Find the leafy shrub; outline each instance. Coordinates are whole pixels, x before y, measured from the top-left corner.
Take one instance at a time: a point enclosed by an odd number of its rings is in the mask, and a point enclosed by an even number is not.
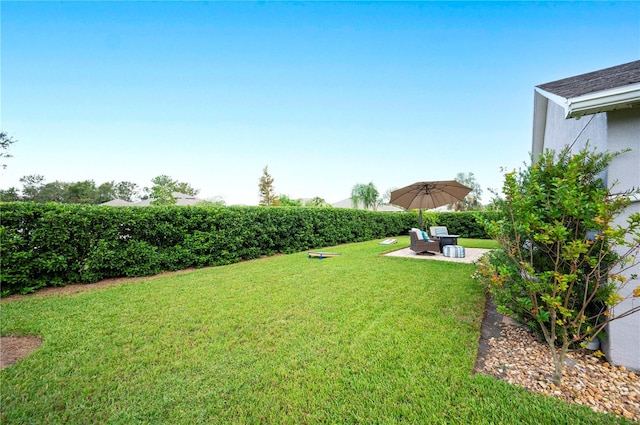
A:
[[[429,212],[423,213],[423,226],[426,230],[431,226],[446,226],[450,234],[457,234],[464,238],[487,239],[490,238],[485,228],[485,221],[495,220],[501,216],[501,213],[493,211],[484,211],[480,212],[468,211],[463,212]]]
[[[15,293],[28,293],[43,287],[79,282],[88,283],[111,277],[152,275],[162,271],[227,264],[277,253],[291,253],[313,248],[399,235],[416,226],[415,214],[396,214],[328,208],[262,207],[223,207],[219,206],[189,207],[162,206],[145,208],[133,207],[108,207],[62,204],[18,203],[1,203],[0,248],[1,259],[0,280],[3,296]]]
[[[316,248],[406,234],[410,228],[418,226],[417,212],[396,213],[330,208],[196,206],[192,207],[163,206],[151,207],[109,207],[65,204],[17,203],[0,203],[0,282],[3,296],[15,293],[28,293],[43,287],[79,282],[90,283],[104,278],[151,275],[162,271],[227,264],[277,253],[290,253]],[[451,231],[466,237],[483,234],[484,230],[472,213],[425,213],[426,220],[433,225],[447,225]]]
[[[596,336],[612,320],[640,311],[640,306],[633,306],[614,315],[613,308],[625,299],[617,292],[635,275],[624,274],[638,263],[637,255],[640,250],[640,213],[630,214],[623,226],[615,221],[631,203],[631,196],[639,194],[637,189],[622,193],[615,193],[604,185],[601,176],[613,159],[625,152],[598,153],[587,148],[573,154],[568,147],[559,152],[546,151],[524,171],[506,173],[503,191],[506,197],[497,203],[505,213],[503,217],[488,221],[487,227],[492,235],[499,241],[510,261],[503,260],[501,264],[485,263],[479,271],[502,308],[536,323],[550,348],[555,367],[553,378],[556,385],[560,385],[565,356],[570,345]],[[640,296],[640,287],[636,286],[631,296]]]

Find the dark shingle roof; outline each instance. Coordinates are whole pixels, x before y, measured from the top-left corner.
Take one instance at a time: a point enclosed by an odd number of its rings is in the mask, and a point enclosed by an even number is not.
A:
[[[640,83],[640,60],[588,73],[536,86],[543,90],[567,99],[572,98],[586,94],[615,88],[636,83]]]

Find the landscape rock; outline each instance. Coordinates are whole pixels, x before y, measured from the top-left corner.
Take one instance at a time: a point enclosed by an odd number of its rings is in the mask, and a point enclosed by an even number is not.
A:
[[[635,372],[626,370],[623,366],[615,366],[584,349],[568,352],[563,374],[562,385],[558,387],[552,383],[553,363],[547,343],[538,340],[528,328],[512,323],[502,323],[499,337],[489,338],[487,351],[477,371],[536,392],[559,398],[568,402],[585,405],[598,412],[606,412],[626,418],[636,422],[640,421],[640,379]]]

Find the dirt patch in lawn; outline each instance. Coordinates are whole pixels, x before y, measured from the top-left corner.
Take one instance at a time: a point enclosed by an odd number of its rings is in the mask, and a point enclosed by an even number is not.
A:
[[[70,294],[88,291],[111,286],[122,283],[128,283],[143,280],[152,279],[157,277],[193,271],[195,269],[189,269],[173,272],[168,272],[153,276],[130,278],[119,278],[107,279],[91,284],[74,284],[58,287],[51,287],[43,288],[33,293],[24,295],[16,294],[6,297],[1,300],[3,302],[29,297],[59,294]],[[0,336],[0,370],[7,368],[39,348],[42,343],[42,338],[35,336]]]
[[[42,339],[35,336],[4,336],[0,338],[0,370],[10,366],[31,353],[39,347],[42,343]]]
[[[178,271],[166,272],[152,276],[147,276],[131,278],[119,278],[105,279],[95,283],[89,284],[74,284],[58,287],[49,287],[40,289],[33,293],[24,295],[18,294],[11,295],[1,299],[0,302],[4,302],[29,297],[60,294],[70,294],[88,291],[111,286],[122,283],[129,283],[143,280],[147,280],[170,275],[186,273],[201,269],[194,269],[192,268]],[[35,336],[0,336],[0,370],[10,366],[35,351],[42,343],[42,338]],[[247,260],[245,261],[256,261],[262,258]],[[280,256],[284,254],[276,254],[273,256]]]

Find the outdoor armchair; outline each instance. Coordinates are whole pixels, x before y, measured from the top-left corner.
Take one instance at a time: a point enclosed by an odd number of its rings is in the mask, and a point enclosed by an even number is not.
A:
[[[430,226],[430,232],[431,234],[430,239],[439,243],[440,247],[440,252],[445,252],[443,247],[447,245],[457,245],[457,240],[459,235],[450,235],[446,226]]]
[[[419,230],[409,230],[410,238],[411,242],[410,249],[417,254],[422,254],[435,255],[435,253],[441,252],[440,245],[439,241],[433,240],[425,241],[421,231]]]
[[[441,235],[449,235],[448,230],[446,226],[432,226],[429,228],[431,236],[431,239],[436,239]]]

